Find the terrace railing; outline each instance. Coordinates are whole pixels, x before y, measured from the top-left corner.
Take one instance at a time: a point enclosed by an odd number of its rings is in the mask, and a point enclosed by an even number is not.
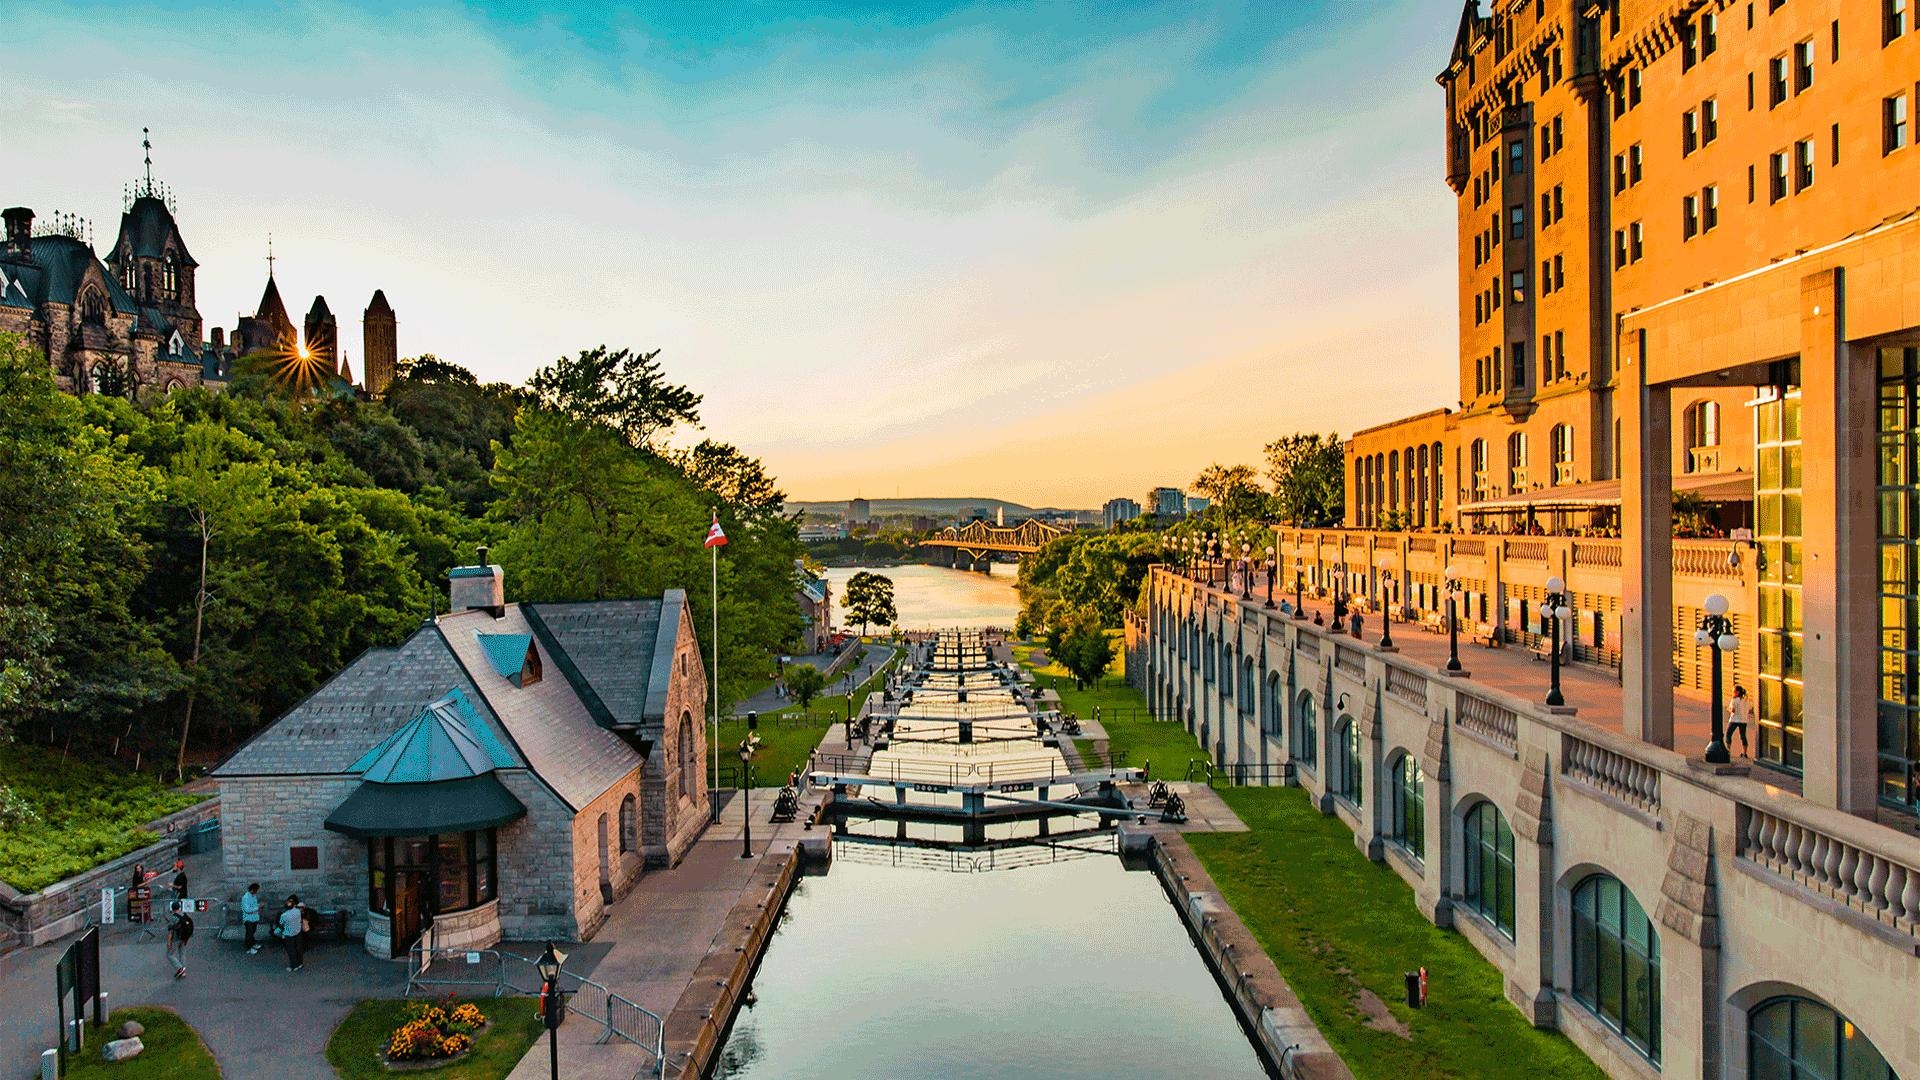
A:
[[[1815,824],[1742,803],[1742,820],[1736,855],[1847,906],[1880,923],[1907,934],[1920,933],[1920,868],[1843,838]]]

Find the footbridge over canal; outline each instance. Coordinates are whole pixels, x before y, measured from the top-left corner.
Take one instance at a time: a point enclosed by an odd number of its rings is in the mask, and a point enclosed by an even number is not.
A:
[[[988,573],[993,555],[1022,555],[1034,553],[1047,543],[1066,534],[1068,530],[1030,518],[1017,525],[1002,527],[978,519],[963,526],[950,526],[919,543],[920,547],[933,549],[941,564]]]

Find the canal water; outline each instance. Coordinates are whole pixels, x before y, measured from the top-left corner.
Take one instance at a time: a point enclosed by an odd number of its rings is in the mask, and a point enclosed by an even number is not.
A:
[[[994,564],[991,575],[942,567],[912,564],[886,567],[831,567],[825,571],[834,593],[834,625],[842,625],[845,617],[841,602],[847,581],[855,574],[864,571],[883,575],[893,580],[899,625],[907,629],[934,629],[960,627],[988,627],[1011,628],[1020,608],[1015,588],[1018,566],[1010,564]]]
[[[1062,843],[1096,846],[1094,851],[1025,847],[1025,861],[1003,851],[997,863],[1018,868],[955,873],[957,853],[838,840],[830,873],[799,880],[752,985],[757,1002],[740,1010],[713,1076],[730,1080],[938,1077],[956,1080],[1124,1080],[1167,1077],[1258,1078],[1266,1073],[1154,874],[1126,870],[1103,836]]]

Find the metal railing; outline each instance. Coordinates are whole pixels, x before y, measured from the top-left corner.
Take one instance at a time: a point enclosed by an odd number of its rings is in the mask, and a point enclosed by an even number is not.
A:
[[[420,992],[461,992],[498,997],[510,995],[538,996],[542,984],[533,958],[496,949],[471,950],[433,947],[426,938],[409,949],[406,996]],[[559,980],[569,1013],[597,1023],[603,1031],[597,1042],[604,1043],[617,1039],[639,1047],[650,1055],[651,1064],[639,1075],[665,1076],[664,1023],[661,1017],[599,983],[563,970]]]

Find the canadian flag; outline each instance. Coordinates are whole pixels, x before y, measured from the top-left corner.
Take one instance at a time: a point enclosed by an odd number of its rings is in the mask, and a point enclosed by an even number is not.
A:
[[[707,548],[714,548],[727,545],[728,540],[718,520],[716,513],[713,517],[704,545]]]

